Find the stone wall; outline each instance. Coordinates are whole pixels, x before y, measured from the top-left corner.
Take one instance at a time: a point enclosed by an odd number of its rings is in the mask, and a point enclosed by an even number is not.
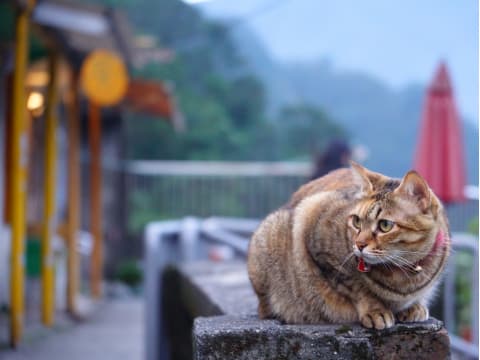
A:
[[[304,325],[286,325],[274,320],[259,320],[256,314],[257,301],[249,282],[244,263],[220,263],[203,262],[177,268],[171,267],[164,272],[163,308],[164,328],[167,335],[172,359],[222,360],[231,359],[423,359],[450,359],[450,347],[448,335],[441,322],[432,318],[425,323],[399,324],[387,330],[378,331],[365,329],[357,324],[342,325],[334,324]]]

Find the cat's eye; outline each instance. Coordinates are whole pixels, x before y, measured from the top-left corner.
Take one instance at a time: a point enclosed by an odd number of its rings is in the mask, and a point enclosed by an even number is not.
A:
[[[361,228],[361,224],[360,219],[357,215],[352,215],[351,219],[353,227],[357,229],[360,229]]]
[[[383,219],[382,219],[378,221],[378,228],[381,232],[385,233],[391,231],[394,225],[394,222],[389,220]]]

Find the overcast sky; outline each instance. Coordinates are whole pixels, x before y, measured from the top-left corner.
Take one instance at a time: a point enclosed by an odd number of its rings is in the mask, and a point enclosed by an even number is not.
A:
[[[478,0],[407,0],[398,1],[380,0],[329,0],[214,0],[197,5],[212,17],[243,17],[248,19],[247,23],[258,35],[273,57],[280,61],[314,61],[326,57],[330,59],[337,70],[361,70],[377,76],[397,89],[412,83],[425,84],[429,82],[439,61],[443,58],[448,64],[456,93],[457,102],[461,112],[476,122],[478,117]]]

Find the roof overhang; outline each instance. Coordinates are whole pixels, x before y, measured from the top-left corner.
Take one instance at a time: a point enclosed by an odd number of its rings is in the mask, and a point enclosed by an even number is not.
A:
[[[45,0],[38,1],[32,13],[32,20],[42,37],[45,37],[47,42],[52,43],[55,47],[60,49],[74,67],[79,67],[87,55],[95,49],[105,49],[117,53],[130,68],[133,63],[133,33],[125,16],[117,10],[106,7],[78,2],[73,2],[66,0]]]

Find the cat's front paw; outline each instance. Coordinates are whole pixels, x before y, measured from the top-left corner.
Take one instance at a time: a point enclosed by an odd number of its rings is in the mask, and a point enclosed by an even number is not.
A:
[[[421,304],[417,303],[415,303],[410,307],[396,314],[396,317],[399,321],[404,322],[419,322],[428,320],[429,316],[429,312],[428,308]]]
[[[388,310],[376,310],[368,312],[360,317],[360,321],[363,326],[367,328],[373,328],[379,330],[389,328],[393,326],[395,322],[394,316],[392,312]]]

